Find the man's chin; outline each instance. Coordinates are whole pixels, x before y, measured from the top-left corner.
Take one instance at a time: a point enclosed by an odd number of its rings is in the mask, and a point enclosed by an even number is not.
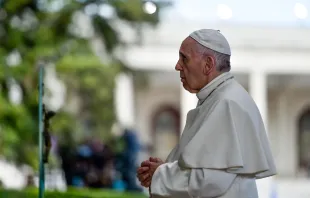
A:
[[[193,94],[195,94],[199,92],[198,90],[194,90],[191,89],[187,90],[187,91]]]
[[[183,81],[183,88],[189,92],[193,94],[200,92],[198,91],[200,90],[195,90],[190,88],[187,83],[184,83]]]

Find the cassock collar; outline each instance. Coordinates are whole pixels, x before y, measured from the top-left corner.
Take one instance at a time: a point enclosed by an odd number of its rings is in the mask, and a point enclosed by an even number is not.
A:
[[[202,104],[205,99],[223,83],[228,80],[233,78],[233,75],[229,72],[225,72],[214,79],[199,91],[196,95],[199,100],[199,104]]]

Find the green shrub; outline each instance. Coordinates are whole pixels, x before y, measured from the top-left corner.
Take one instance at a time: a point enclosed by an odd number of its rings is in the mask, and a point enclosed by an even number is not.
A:
[[[69,190],[65,192],[51,191],[46,191],[44,197],[47,198],[148,198],[144,194],[123,192],[118,192],[111,190],[101,190],[79,189],[69,189]],[[9,190],[0,189],[0,198],[38,198],[38,189],[29,189],[21,191]]]

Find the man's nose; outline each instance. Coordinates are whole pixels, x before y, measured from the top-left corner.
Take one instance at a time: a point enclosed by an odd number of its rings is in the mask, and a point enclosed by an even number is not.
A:
[[[182,68],[178,62],[175,67],[176,72],[177,71],[181,71],[182,69]]]

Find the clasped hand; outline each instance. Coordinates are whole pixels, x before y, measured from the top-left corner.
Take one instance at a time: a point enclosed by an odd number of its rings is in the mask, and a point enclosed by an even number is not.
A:
[[[150,157],[149,160],[143,161],[137,171],[137,176],[142,186],[146,187],[150,187],[153,175],[156,170],[160,165],[164,163],[161,159],[157,158]]]

